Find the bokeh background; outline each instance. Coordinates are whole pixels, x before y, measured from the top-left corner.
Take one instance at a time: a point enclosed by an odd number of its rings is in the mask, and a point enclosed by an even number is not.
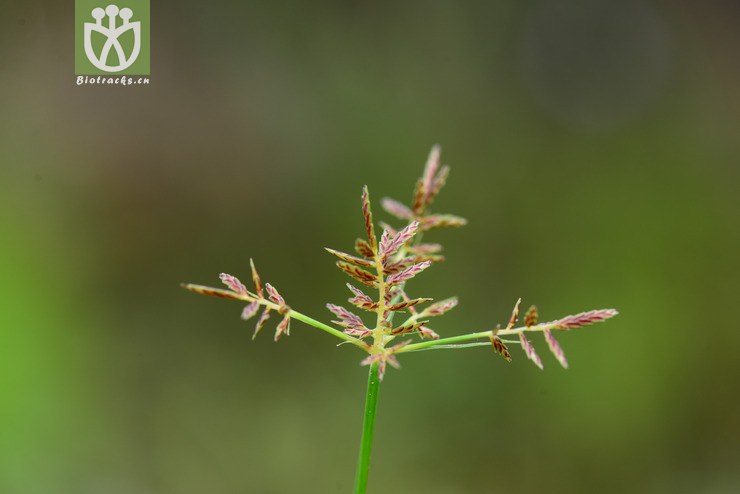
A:
[[[145,87],[76,87],[73,72],[73,8],[71,2],[18,2],[2,6],[0,45],[0,492],[11,494],[328,493],[352,490],[367,369],[357,366],[362,354],[313,329],[296,323],[290,337],[274,344],[268,331],[252,343],[252,325],[239,320],[239,304],[189,294],[177,286],[183,280],[217,285],[221,270],[247,277],[249,257],[295,308],[327,320],[326,302],[341,303],[349,293],[323,246],[349,249],[362,230],[358,193],[366,183],[376,200],[385,195],[407,200],[431,145],[438,141],[453,172],[436,210],[466,216],[466,229],[438,232],[449,260],[418,278],[416,295],[460,295],[461,305],[434,326],[443,335],[486,329],[506,319],[517,296],[538,305],[545,320],[592,308],[617,307],[618,319],[560,336],[572,368],[564,372],[536,338],[546,371],[535,369],[516,348],[512,365],[485,349],[409,354],[383,384],[370,484],[372,493],[550,492],[728,493],[740,491],[740,331],[735,322],[739,284],[740,8],[731,1],[567,1],[419,2],[152,2],[151,86]]]

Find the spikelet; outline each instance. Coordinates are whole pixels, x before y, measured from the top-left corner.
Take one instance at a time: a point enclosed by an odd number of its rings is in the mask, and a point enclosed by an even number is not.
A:
[[[289,315],[285,315],[277,327],[274,339],[277,342],[283,334],[290,335],[290,319]]]
[[[424,262],[413,265],[409,267],[398,273],[393,274],[387,277],[386,282],[389,286],[397,285],[406,281],[414,277],[421,272],[427,268],[431,265],[431,261],[424,261]]]
[[[325,248],[326,251],[334,255],[340,259],[346,262],[355,264],[359,266],[366,267],[370,267],[374,266],[374,263],[366,259],[357,257],[352,255],[329,248]]]
[[[257,335],[261,330],[270,316],[270,310],[269,308],[265,308],[257,322],[254,333],[252,339],[255,339]]]
[[[452,309],[458,305],[458,297],[452,297],[432,304],[424,309],[420,314],[424,317],[433,317],[440,316]]]
[[[385,197],[381,199],[381,205],[385,211],[399,219],[407,220],[412,219],[414,215],[413,211],[406,206],[399,202],[395,200],[390,198]]]
[[[407,309],[419,304],[427,302],[433,300],[430,298],[419,298],[406,300],[389,306],[386,308],[390,311],[399,311]]]
[[[273,286],[266,282],[265,287],[268,294],[269,299],[276,304],[282,306],[286,306],[285,301],[283,298]]]
[[[414,220],[413,222],[393,236],[391,240],[387,241],[385,246],[381,245],[379,255],[384,259],[396,253],[400,247],[404,245],[413,238],[417,231],[420,223]],[[389,230],[385,230],[384,234]]]
[[[614,309],[600,309],[567,316],[555,322],[556,326],[556,329],[566,330],[591,324],[604,321],[618,314],[618,311]]]
[[[364,186],[362,194],[362,208],[366,231],[369,245],[374,254],[377,248],[377,241],[374,230],[374,225],[373,225],[369,194],[367,186]]]
[[[259,298],[263,298],[264,296],[262,283],[258,273],[255,267],[254,261],[250,257],[250,264],[252,277],[256,292]]]
[[[490,338],[493,349],[503,357],[506,361],[511,362],[512,358],[508,349],[508,348],[500,338],[495,334],[498,330],[493,330]]]
[[[240,294],[247,294],[247,290],[245,286],[241,283],[239,279],[234,276],[230,275],[226,273],[221,273],[219,277],[224,284],[230,289],[234,292]]]
[[[247,305],[243,310],[241,315],[241,319],[248,320],[252,318],[257,312],[259,308],[259,301],[255,300],[255,301]]]
[[[376,285],[377,280],[377,276],[365,270],[353,265],[343,261],[338,261],[336,264],[341,270],[354,279],[368,286],[373,287]]]
[[[374,257],[374,253],[369,243],[362,239],[356,239],[355,244],[355,251],[360,255],[366,258],[370,259]]]
[[[520,341],[522,348],[529,359],[532,360],[535,365],[541,369],[543,369],[543,365],[540,358],[535,351],[534,348],[523,333],[519,333]]]
[[[333,304],[326,304],[326,306],[331,312],[337,316],[338,320],[332,322],[346,328],[357,329],[367,329],[359,316],[349,311],[343,307]]]

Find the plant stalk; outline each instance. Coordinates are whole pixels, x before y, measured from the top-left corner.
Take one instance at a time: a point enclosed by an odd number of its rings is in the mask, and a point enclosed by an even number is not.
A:
[[[374,431],[380,380],[379,377],[379,362],[373,362],[370,366],[367,387],[363,426],[354,492],[356,494],[363,494],[366,492]]]

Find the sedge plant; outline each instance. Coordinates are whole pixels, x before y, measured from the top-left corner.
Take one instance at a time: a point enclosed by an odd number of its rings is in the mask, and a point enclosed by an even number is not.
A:
[[[253,338],[259,334],[272,314],[276,313],[280,319],[274,334],[275,341],[290,333],[291,322],[295,320],[325,332],[358,349],[365,354],[360,364],[369,367],[364,414],[354,492],[360,494],[366,492],[380,384],[388,366],[399,368],[398,356],[414,352],[444,349],[463,349],[487,345],[508,362],[512,361],[509,346],[520,346],[525,356],[542,370],[543,364],[528,337],[541,333],[547,346],[562,367],[568,368],[568,361],[554,334],[609,319],[618,313],[613,309],[593,310],[547,322],[539,322],[537,308],[532,305],[524,314],[523,325],[517,326],[520,312],[521,299],[517,300],[506,326],[442,338],[435,332],[430,321],[456,307],[459,299],[453,297],[439,301],[413,295],[407,284],[433,264],[443,261],[442,245],[421,240],[433,229],[464,226],[468,221],[456,215],[432,213],[431,205],[447,181],[449,166],[440,166],[440,147],[434,145],[428,158],[422,176],[418,178],[409,207],[389,197],[381,200],[382,209],[404,223],[398,228],[379,222],[380,236],[376,233],[368,187],[362,189],[361,206],[364,223],[364,237],[354,241],[354,255],[326,247],[327,252],[336,257],[336,266],[355,282],[346,284],[352,296],[347,300],[356,311],[330,303],[325,306],[335,317],[329,322],[323,322],[291,308],[273,285],[262,282],[254,263],[250,260],[253,289],[249,289],[235,276],[223,272],[219,277],[227,289],[184,283],[184,288],[197,293],[246,302],[240,317],[245,320],[258,316]],[[369,317],[362,318],[356,310],[369,313]]]

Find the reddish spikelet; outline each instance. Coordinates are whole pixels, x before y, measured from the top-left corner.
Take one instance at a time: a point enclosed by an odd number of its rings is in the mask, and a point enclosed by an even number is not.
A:
[[[368,286],[374,287],[377,280],[377,276],[365,270],[343,261],[338,261],[336,264],[339,268],[351,277],[360,282]]]
[[[241,314],[241,319],[248,320],[254,316],[257,312],[259,308],[259,302],[255,300],[255,301],[246,306],[243,310]]]
[[[543,365],[540,358],[535,351],[534,348],[524,335],[524,333],[519,333],[521,345],[527,356],[534,364],[542,370],[543,369]]]
[[[366,258],[374,258],[374,253],[372,249],[369,244],[365,240],[361,239],[357,239],[355,242],[355,251],[360,255]]]
[[[274,341],[278,341],[283,334],[289,335],[290,325],[290,318],[287,314],[277,326],[276,331],[274,338]]]
[[[392,236],[389,228],[384,228],[382,233],[380,242],[379,247],[379,253],[382,258],[388,257],[386,253],[390,247],[392,240]]]
[[[230,275],[226,273],[221,273],[219,277],[224,284],[234,292],[240,294],[247,294],[247,290],[245,286],[241,283],[239,279],[234,276]]]
[[[440,338],[440,336],[435,332],[429,328],[425,326],[421,326],[418,330],[421,337],[424,338],[434,339],[435,340]]]
[[[555,322],[557,329],[565,330],[604,321],[618,314],[618,311],[614,309],[600,309],[567,316]]]
[[[434,254],[442,251],[443,248],[441,244],[435,243],[426,243],[414,246],[410,246],[407,251],[412,254],[424,255],[429,254]]]
[[[411,266],[398,273],[393,274],[389,276],[386,280],[386,284],[390,286],[399,284],[404,282],[412,278],[427,268],[431,265],[431,261],[424,261],[424,262],[417,264]]]
[[[501,355],[506,361],[511,362],[512,358],[508,349],[508,348],[500,338],[493,333],[490,339],[493,347],[495,351]]]
[[[395,236],[398,232],[397,229],[396,229],[387,223],[380,221],[379,223],[380,227],[384,230],[388,230],[388,231],[391,236]]]
[[[536,306],[532,305],[527,311],[524,318],[524,323],[526,327],[530,327],[536,325],[538,321],[538,311]]]
[[[413,218],[414,214],[408,207],[396,200],[387,197],[381,198],[381,206],[390,214],[394,216],[399,219],[407,220]]]
[[[449,174],[449,166],[444,165],[440,170],[436,177],[434,179],[431,186],[426,199],[426,205],[429,206],[445,184],[446,184],[446,180]]]
[[[417,330],[426,323],[429,321],[420,321],[412,323],[393,329],[390,334],[392,335],[396,335],[413,332]]]
[[[265,287],[268,294],[269,299],[275,303],[281,306],[285,306],[285,301],[283,298],[273,286],[266,282]]]
[[[261,280],[258,274],[254,262],[250,257],[250,264],[252,277],[255,288],[257,294],[260,298],[264,298],[263,288]]]
[[[415,235],[419,226],[419,221],[413,221],[413,222],[396,234],[387,244],[384,250],[381,245],[380,255],[383,259],[393,255]]]
[[[365,227],[368,239],[368,243],[374,253],[377,248],[377,241],[374,230],[369,194],[367,186],[364,185],[362,195],[362,209],[365,223]]]
[[[412,307],[421,303],[427,302],[433,300],[430,298],[416,298],[418,299],[405,300],[396,304],[388,306],[388,311],[399,311],[407,309]]]
[[[372,331],[368,329],[344,328],[343,332],[348,335],[360,338],[364,338],[369,336],[372,335]]]
[[[261,330],[270,316],[270,309],[266,307],[262,313],[256,325],[254,334],[253,335],[252,339],[255,339],[257,335]]]
[[[370,365],[375,362],[379,362],[378,363],[379,380],[382,381],[386,370],[386,364],[389,360],[392,357],[385,353],[376,354],[370,355],[361,361],[360,364],[361,366]],[[398,363],[394,356],[393,358],[394,362],[393,366],[398,366]]]
[[[351,291],[356,296],[347,300],[357,307],[360,308],[371,311],[373,311],[379,306],[370,297],[365,294],[360,290],[347,282],[348,287]]]
[[[422,178],[422,187],[424,192],[423,205],[426,206],[429,204],[429,196],[434,186],[435,177],[440,164],[441,148],[439,145],[434,145],[431,150],[426,163]]]
[[[508,323],[506,329],[510,329],[513,328],[516,323],[518,319],[519,312],[521,303],[521,298],[519,298],[515,305]]]
[[[332,313],[336,315],[339,320],[337,321],[331,321],[346,328],[359,329],[365,330],[366,328],[361,318],[355,314],[340,306],[332,304],[326,304],[326,306]]]
[[[366,259],[361,258],[342,252],[329,248],[325,248],[326,251],[334,255],[340,259],[344,261],[365,267],[373,267],[374,263]]]
[[[437,302],[424,309],[421,313],[426,317],[431,317],[440,316],[452,309],[458,305],[458,301],[457,297],[452,297],[447,299]]]
[[[552,334],[550,330],[545,329],[543,332],[546,341],[551,351],[558,361],[563,368],[568,369],[568,363],[564,353],[560,346],[558,342]]]
[[[423,231],[427,231],[435,228],[450,227],[460,227],[467,224],[467,219],[453,215],[445,214],[443,215],[430,215],[421,219],[420,230]]]

